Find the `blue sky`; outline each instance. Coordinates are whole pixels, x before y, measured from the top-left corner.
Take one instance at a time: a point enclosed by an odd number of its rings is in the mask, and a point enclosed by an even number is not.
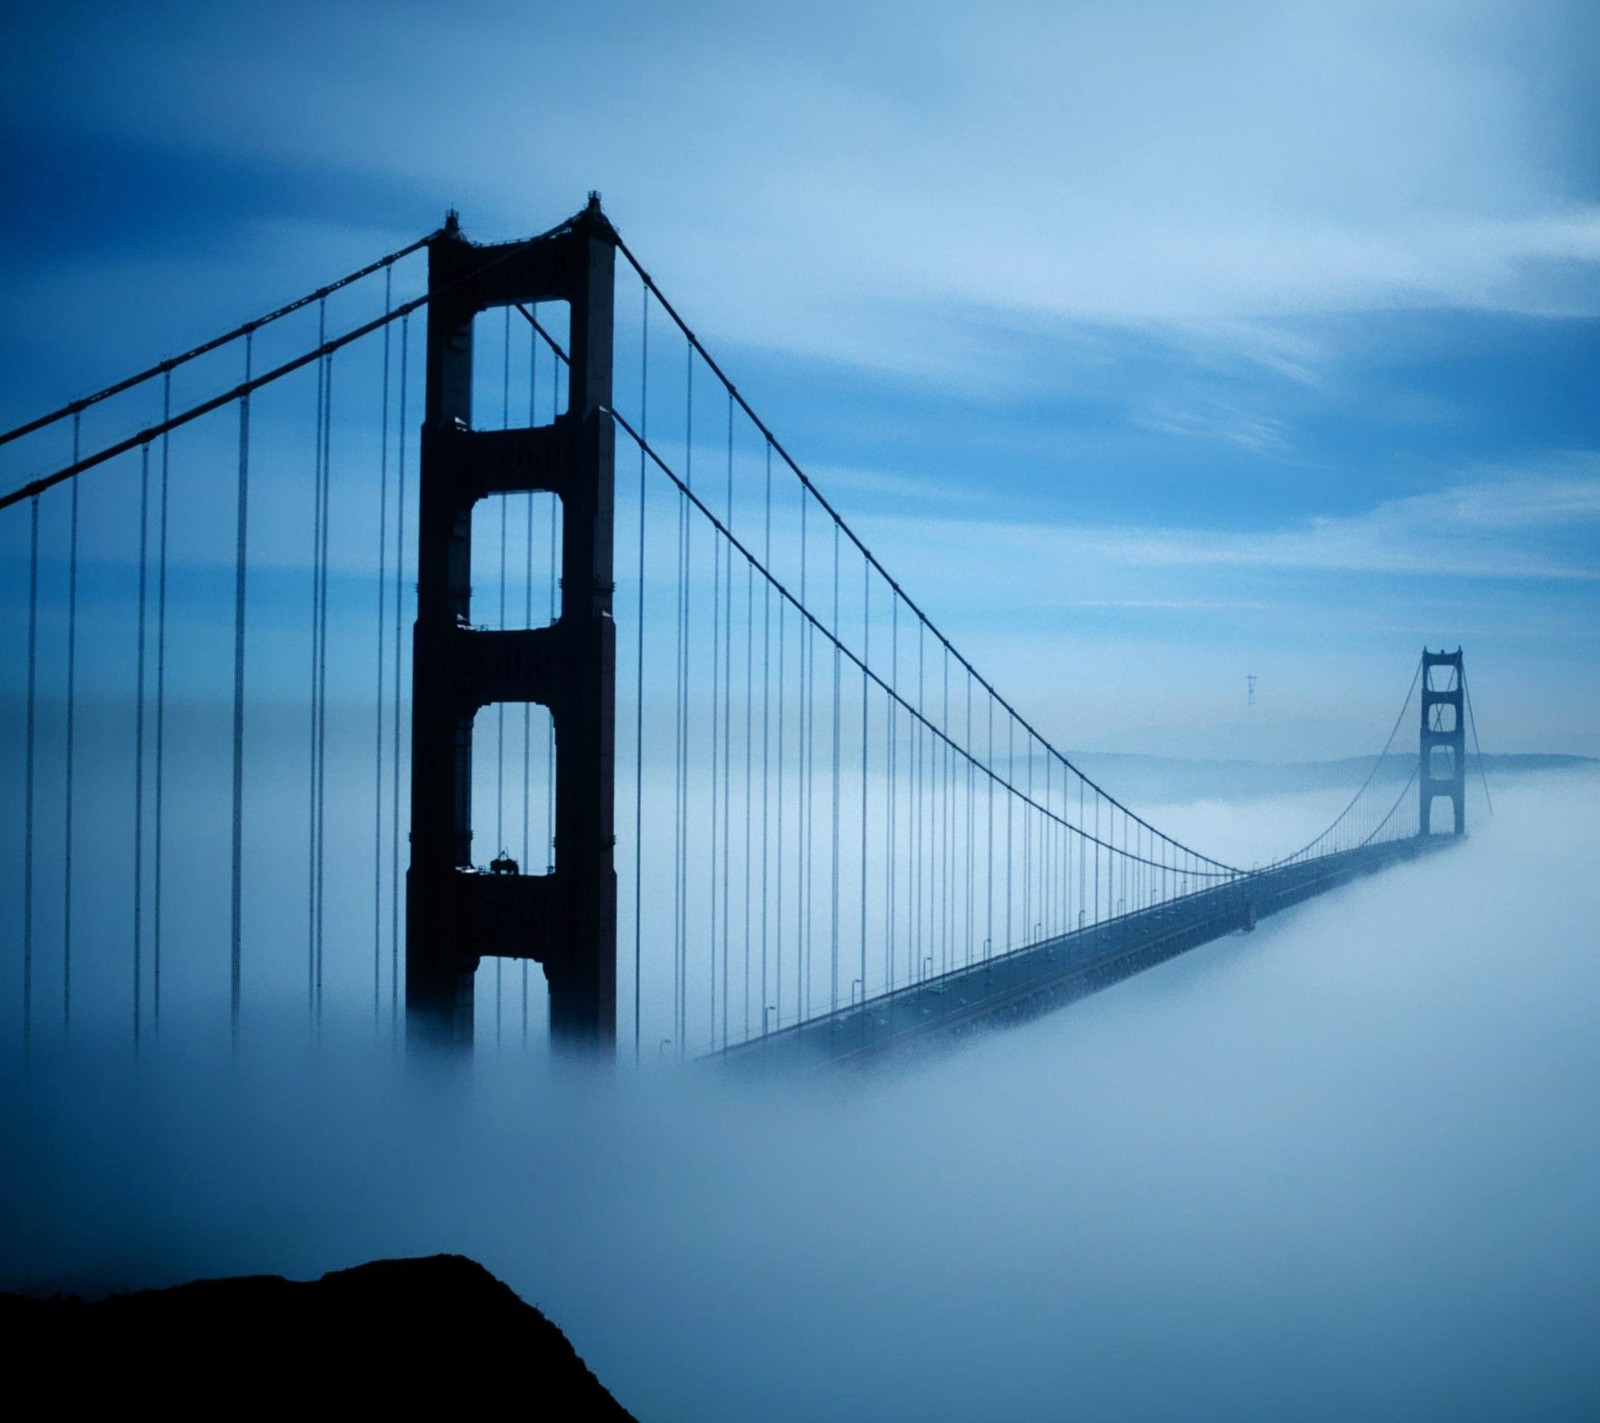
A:
[[[14,6],[0,46],[0,161],[11,209],[0,246],[11,279],[0,298],[0,422],[11,424],[290,297],[434,226],[453,204],[473,237],[500,238],[548,227],[598,187],[615,222],[762,413],[899,578],[1060,745],[1177,754],[1342,755],[1381,743],[1420,645],[1464,644],[1490,749],[1600,752],[1600,167],[1594,146],[1600,17],[1585,4],[1457,4],[1001,5],[821,5],[788,17],[731,5],[415,5]],[[1245,674],[1259,676],[1259,707],[1245,715]]]

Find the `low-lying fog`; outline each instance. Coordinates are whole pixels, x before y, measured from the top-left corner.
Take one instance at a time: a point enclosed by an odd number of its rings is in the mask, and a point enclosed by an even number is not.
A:
[[[561,1324],[595,1372],[640,1419],[1543,1419],[1592,1417],[1600,1407],[1600,1032],[1600,776],[1504,781],[1464,846],[1329,895],[1025,1028],[993,1035],[916,1069],[789,1089],[726,1082],[715,1067],[597,1081],[482,1052],[470,1071],[434,1070],[332,1040],[316,1057],[163,1052],[134,1065],[119,1049],[91,1068],[40,1057],[30,1085],[9,1084],[3,1113],[0,1284],[31,1289],[132,1287],[240,1271],[312,1276],[375,1256],[460,1251],[479,1259]],[[1226,849],[1301,808],[1261,802],[1171,808],[1154,819]]]

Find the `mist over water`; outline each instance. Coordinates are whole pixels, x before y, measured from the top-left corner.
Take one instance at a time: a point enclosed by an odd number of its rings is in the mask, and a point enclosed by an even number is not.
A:
[[[1328,895],[1021,1029],[991,1034],[939,1058],[873,1076],[776,1087],[729,1081],[715,1066],[605,1079],[482,1050],[469,1068],[411,1063],[333,1023],[313,1053],[293,1012],[234,1059],[190,1033],[135,1064],[122,1048],[68,1060],[41,1052],[28,1085],[8,1081],[1,1118],[0,1285],[94,1291],[246,1271],[309,1276],[377,1256],[455,1250],[473,1255],[557,1320],[606,1385],[642,1419],[1438,1419],[1590,1417],[1600,1403],[1600,1138],[1593,1126],[1600,1067],[1596,776],[1592,774],[1503,781],[1464,845]],[[1167,808],[1157,822],[1276,849],[1312,809],[1294,799]]]

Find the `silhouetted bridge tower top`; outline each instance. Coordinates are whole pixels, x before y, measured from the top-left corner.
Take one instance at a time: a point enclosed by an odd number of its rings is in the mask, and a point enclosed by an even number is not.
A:
[[[640,1062],[718,1054],[784,1067],[871,1057],[912,1041],[1039,1012],[1365,873],[1452,841],[1465,830],[1464,717],[1472,718],[1461,653],[1426,653],[1368,778],[1317,836],[1268,864],[1245,869],[1174,838],[1082,772],[963,654],[808,477],[591,200],[571,220],[528,240],[478,246],[455,221],[322,288],[0,437],[25,472],[0,485],[0,529],[18,576],[8,594],[28,633],[15,652],[27,717],[18,735],[17,1010],[24,1056],[41,1021],[66,1037],[84,1003],[130,1010],[134,1042],[160,1028],[164,995],[222,993],[236,1037],[262,1004],[303,995],[314,1032],[329,1002],[368,1003],[375,1031],[412,1036],[453,1044],[537,1035],[541,975],[555,1043],[608,1055],[621,1037]],[[1422,720],[1418,761],[1390,756],[1415,695]],[[129,831],[84,839],[86,776],[97,817]],[[1450,799],[1448,835],[1432,813]]]
[[[593,196],[587,208],[562,229],[531,241],[478,247],[463,239],[453,215],[429,247],[429,319],[418,541],[418,600],[413,667],[411,866],[408,874],[407,1000],[415,1025],[450,1041],[471,1041],[474,975],[482,955],[527,958],[543,964],[550,986],[551,1030],[569,1041],[609,1047],[615,1039],[616,877],[613,859],[616,645],[612,608],[614,437],[608,411],[612,400],[614,232]],[[481,708],[502,703],[535,703],[550,709],[554,732],[554,863],[549,873],[477,875],[472,870],[472,752],[474,719]],[[559,612],[548,628],[491,632],[471,627],[472,506],[487,496],[536,493],[556,495],[560,511]],[[569,408],[543,427],[482,429],[473,412],[474,318],[487,309],[564,301],[570,312]]]
[[[1448,798],[1452,808],[1452,834],[1465,834],[1465,681],[1462,650],[1422,654],[1421,741],[1419,752],[1419,836],[1432,834],[1432,812],[1435,799]]]

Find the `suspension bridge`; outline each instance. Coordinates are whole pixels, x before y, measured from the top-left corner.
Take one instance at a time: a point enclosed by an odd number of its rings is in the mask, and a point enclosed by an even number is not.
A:
[[[92,1030],[141,1046],[196,1021],[223,1021],[235,1039],[275,1029],[287,1004],[317,1033],[335,1015],[395,1041],[544,1043],[651,1063],[721,1054],[780,1070],[870,1058],[911,1042],[1040,1013],[1350,880],[1446,845],[1465,831],[1465,729],[1472,717],[1461,652],[1424,652],[1370,775],[1322,832],[1265,866],[1237,866],[1165,833],[1080,770],[958,649],[779,442],[592,200],[575,217],[530,240],[480,246],[446,226],[286,305],[0,436],[7,643],[7,999],[24,1059]],[[1390,774],[1413,725],[1420,735],[1409,778]]]

